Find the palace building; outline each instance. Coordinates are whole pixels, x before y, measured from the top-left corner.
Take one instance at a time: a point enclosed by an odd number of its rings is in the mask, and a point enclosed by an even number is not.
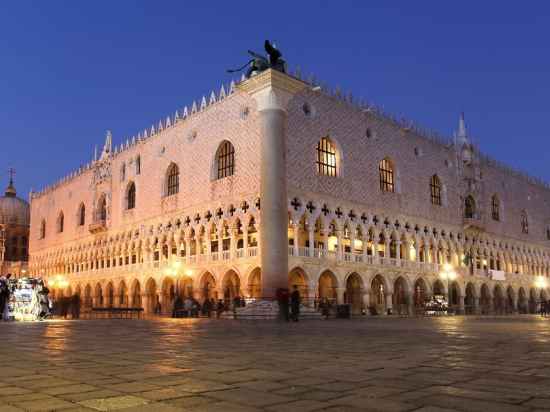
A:
[[[88,164],[31,197],[30,271],[47,279],[55,295],[80,294],[84,307],[141,306],[149,313],[159,300],[165,313],[170,311],[176,295],[232,299],[236,295],[260,299],[273,299],[277,288],[297,285],[308,302],[325,297],[340,303],[351,303],[354,312],[411,314],[432,295],[444,295],[459,313],[534,313],[541,299],[549,299],[546,281],[550,273],[550,188],[544,183],[507,167],[481,153],[470,138],[462,115],[453,139],[445,140],[365,104],[301,78],[270,69],[214,93],[116,147],[109,132],[103,150]]]

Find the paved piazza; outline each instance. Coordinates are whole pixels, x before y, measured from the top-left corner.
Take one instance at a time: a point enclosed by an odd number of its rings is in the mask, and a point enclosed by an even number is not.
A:
[[[291,323],[175,319],[60,321],[0,324],[2,343],[0,347],[0,411],[40,410],[225,411],[414,411],[523,411],[550,408],[550,320],[527,316],[495,318],[472,318],[456,317],[427,319],[385,318],[345,321],[310,321]]]

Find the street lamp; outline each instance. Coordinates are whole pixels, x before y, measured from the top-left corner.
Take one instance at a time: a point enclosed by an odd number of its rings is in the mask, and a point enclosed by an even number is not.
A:
[[[443,269],[440,273],[440,277],[447,280],[447,304],[449,308],[451,301],[450,283],[455,279],[456,279],[457,275],[452,265],[448,263],[447,263],[443,265]]]
[[[540,289],[544,289],[547,287],[547,283],[545,278],[541,276],[538,276],[535,282],[535,286]]]

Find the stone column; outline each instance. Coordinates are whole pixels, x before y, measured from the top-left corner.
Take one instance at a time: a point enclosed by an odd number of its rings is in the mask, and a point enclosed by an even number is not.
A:
[[[339,230],[336,230],[337,243],[336,256],[337,260],[343,260],[343,252],[344,254],[343,245],[343,232],[341,229],[337,229]]]
[[[299,233],[300,227],[299,223],[294,223],[293,226],[293,238],[294,236],[293,243],[293,250],[294,256],[299,256],[299,244],[298,246],[299,240]]]
[[[393,293],[390,292],[385,294],[386,302],[386,314],[391,314],[393,309]]]
[[[459,301],[459,305],[458,314],[463,315],[465,314],[465,296],[460,296],[458,297]]]
[[[368,291],[364,291],[363,296],[363,305],[365,312],[366,315],[370,315],[369,311],[370,301],[370,292]]]
[[[295,94],[308,86],[304,83],[271,68],[239,84],[237,88],[253,97],[256,101],[261,131],[260,154],[261,152],[260,188],[261,208],[260,212],[262,229],[260,233],[261,243],[262,295],[268,298],[274,298],[277,288],[288,288],[288,215],[286,169],[286,147],[287,107],[289,102]]]
[[[340,305],[344,304],[344,295],[346,291],[346,288],[338,287],[337,289],[336,287],[337,297],[337,304]]]
[[[314,251],[315,247],[314,242],[315,244],[314,235],[314,224],[312,228],[311,225],[308,229],[309,250],[309,257],[313,257],[314,255]]]
[[[402,258],[401,253],[401,246],[402,242],[400,240],[396,240],[396,259],[399,263]]]
[[[189,236],[185,236],[185,254],[186,262],[188,263],[191,250],[191,239]]]
[[[480,302],[480,298],[476,296],[473,300],[474,305],[473,312],[474,314],[478,315],[481,313]]]
[[[247,258],[248,256],[248,226],[244,226],[246,227],[243,227],[243,257]]]

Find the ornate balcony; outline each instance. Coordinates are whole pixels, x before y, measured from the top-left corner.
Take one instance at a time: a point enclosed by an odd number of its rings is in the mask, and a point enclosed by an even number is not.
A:
[[[94,233],[92,234],[103,232],[107,230],[106,220],[99,220],[90,224],[88,228],[89,228],[90,233]]]

